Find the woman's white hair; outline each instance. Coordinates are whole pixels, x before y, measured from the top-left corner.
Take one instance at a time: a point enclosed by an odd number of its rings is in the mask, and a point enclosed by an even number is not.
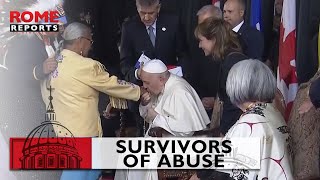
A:
[[[276,90],[276,80],[272,72],[265,64],[258,60],[252,59],[247,59],[249,60],[244,60],[235,64],[231,69],[228,75],[226,86],[226,90],[229,97],[232,103],[238,106],[246,102],[270,102],[274,99]]]
[[[63,40],[60,41],[57,50],[56,54],[60,54],[63,49],[67,44],[71,44],[75,41],[72,40],[75,40],[79,38],[83,37],[89,33],[90,33],[91,30],[90,27],[87,26],[81,23],[76,22],[72,22],[74,23],[69,24],[65,29],[62,35]]]
[[[65,28],[65,29],[62,36],[64,40],[69,41],[74,40],[81,37],[85,36],[86,34],[90,32],[90,28],[82,23],[75,22],[70,24]]]

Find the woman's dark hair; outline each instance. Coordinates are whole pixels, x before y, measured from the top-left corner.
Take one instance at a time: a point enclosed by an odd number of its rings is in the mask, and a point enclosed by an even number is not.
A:
[[[196,38],[199,38],[199,36],[202,36],[209,40],[215,41],[213,48],[211,51],[212,56],[214,56],[216,60],[217,59],[224,59],[228,52],[229,51],[235,51],[242,52],[241,47],[236,33],[232,30],[231,25],[227,22],[221,19],[217,19],[213,17],[212,18],[208,18],[198,25],[195,30],[195,34]]]

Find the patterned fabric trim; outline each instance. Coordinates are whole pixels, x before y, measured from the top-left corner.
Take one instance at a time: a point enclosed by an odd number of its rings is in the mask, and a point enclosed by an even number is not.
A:
[[[257,104],[253,104],[253,105],[248,107],[242,115],[243,116],[249,114],[255,114],[265,117],[263,110],[266,109],[267,105],[266,103],[255,103]]]

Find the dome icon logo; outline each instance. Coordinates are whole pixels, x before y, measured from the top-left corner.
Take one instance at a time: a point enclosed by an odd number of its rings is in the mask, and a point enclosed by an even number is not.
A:
[[[35,170],[48,169],[86,169],[91,167],[91,138],[75,138],[70,130],[57,121],[54,109],[52,103],[52,89],[50,86],[50,94],[49,98],[50,102],[47,108],[44,122],[32,130],[26,138],[10,138],[10,169],[31,169]]]

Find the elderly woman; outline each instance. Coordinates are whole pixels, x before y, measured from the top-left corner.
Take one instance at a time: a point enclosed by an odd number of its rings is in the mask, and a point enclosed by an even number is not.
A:
[[[255,179],[293,179],[291,168],[291,151],[289,144],[290,136],[285,122],[281,114],[271,103],[275,96],[276,90],[276,80],[271,70],[266,65],[259,61],[255,60],[246,60],[236,64],[230,71],[227,81],[227,94],[229,95],[231,102],[241,109],[243,113],[240,118],[232,128],[228,132],[226,135],[227,138],[236,137],[259,137],[261,140],[261,162],[259,171],[243,171],[243,175]],[[230,172],[231,177],[236,178],[236,174],[234,172]]]
[[[53,106],[56,113],[57,120],[66,127],[77,137],[86,137],[101,136],[100,116],[98,110],[98,96],[100,91],[113,97],[128,99],[137,101],[140,97],[140,87],[133,84],[118,80],[116,76],[109,76],[108,72],[106,72],[102,64],[94,60],[87,57],[89,51],[93,42],[90,28],[80,23],[73,23],[67,26],[63,34],[64,41],[63,46],[64,48],[57,60],[59,61],[58,67],[51,77],[51,85],[53,89],[52,93],[53,97]]]
[[[90,28],[80,23],[72,23],[67,26],[63,34],[64,43],[63,44],[64,49],[62,50],[60,56],[56,59],[59,61],[57,70],[51,74],[51,82],[53,101],[52,101],[54,109],[56,113],[56,120],[68,129],[76,137],[87,137],[102,136],[102,131],[100,117],[98,110],[98,96],[100,91],[113,97],[133,100],[136,101],[140,99],[140,87],[123,81],[119,81],[116,76],[109,76],[108,72],[106,72],[102,64],[94,60],[87,57],[89,51],[93,42]],[[70,171],[64,171],[62,175],[61,179],[97,179],[100,172],[98,171],[78,171],[74,172]],[[113,100],[115,106],[117,102],[123,101],[120,99],[109,98]],[[59,131],[55,129],[57,135],[60,136]]]
[[[240,118],[228,132],[225,138],[234,138],[257,137],[261,139],[260,143],[261,153],[260,170],[240,170],[224,171],[229,175],[231,179],[239,179],[258,180],[266,179],[273,180],[292,180],[293,178],[291,168],[291,159],[288,141],[290,138],[286,124],[280,112],[274,108],[272,104],[270,103],[275,96],[276,86],[276,80],[271,70],[266,65],[259,61],[255,60],[244,60],[234,65],[230,71],[227,80],[226,86],[228,94],[232,103],[239,107],[243,112]],[[220,172],[215,171],[210,174],[205,174],[206,177],[211,176],[214,174],[219,174]],[[198,175],[201,179],[203,174],[199,173]]]
[[[198,25],[195,31],[195,35],[199,40],[199,47],[202,48],[206,56],[212,56],[212,59],[216,61],[221,61],[221,67],[218,87],[218,95],[221,101],[223,101],[223,107],[222,116],[220,122],[220,132],[224,135],[240,117],[241,111],[240,109],[231,104],[230,100],[226,93],[226,81],[229,71],[233,65],[242,60],[247,59],[247,57],[242,53],[240,45],[236,34],[232,31],[231,27],[228,23],[223,20],[212,17],[213,18],[208,18]],[[216,109],[219,107],[213,107]]]

